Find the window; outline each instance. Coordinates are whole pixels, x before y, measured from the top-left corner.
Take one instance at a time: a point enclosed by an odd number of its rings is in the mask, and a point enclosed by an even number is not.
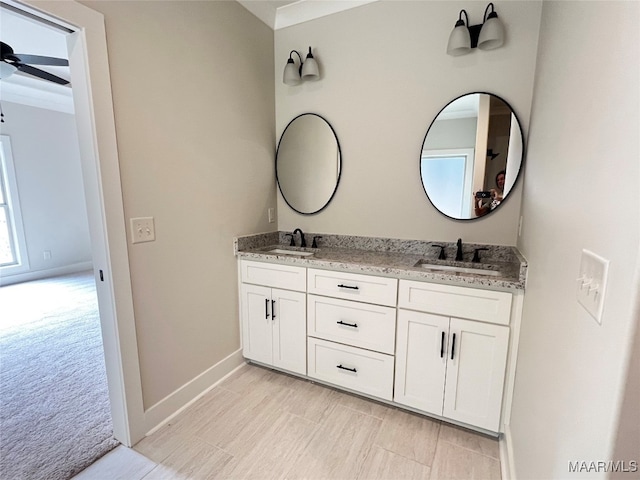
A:
[[[421,159],[421,174],[424,187],[432,203],[444,214],[454,218],[467,218],[471,216],[470,211],[473,201],[471,194],[472,186],[474,155],[474,149],[451,149],[447,150],[424,150]]]
[[[18,197],[16,178],[10,141],[9,135],[0,135],[0,269],[4,274],[11,273],[16,273],[28,270],[28,263],[26,253],[26,245]]]

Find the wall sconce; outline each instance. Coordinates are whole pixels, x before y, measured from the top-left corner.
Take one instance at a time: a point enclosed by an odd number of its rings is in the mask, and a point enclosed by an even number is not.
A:
[[[489,50],[497,48],[503,45],[504,41],[504,29],[503,25],[494,9],[493,3],[489,3],[485,10],[482,24],[469,26],[469,22],[467,13],[464,9],[460,11],[459,19],[450,35],[447,48],[447,54],[454,56],[464,55],[470,52],[472,48],[478,47],[483,50]],[[464,12],[466,20],[466,25],[461,16]],[[487,17],[487,14],[490,8],[492,10]]]
[[[319,79],[319,70],[318,65],[312,53],[311,46],[304,62],[303,62],[299,53],[295,50],[291,50],[283,75],[283,82],[288,85],[294,86],[300,84],[304,80],[310,80],[314,81]],[[296,67],[292,57],[293,53],[297,54],[299,58],[299,67]]]

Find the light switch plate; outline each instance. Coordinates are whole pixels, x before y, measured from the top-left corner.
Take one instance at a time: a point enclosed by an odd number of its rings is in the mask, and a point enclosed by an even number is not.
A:
[[[582,254],[579,275],[577,281],[577,300],[598,323],[601,325],[608,271],[609,261],[599,256],[592,252],[583,249]]]
[[[155,237],[154,218],[151,217],[130,218],[131,230],[131,238],[133,244],[154,241]]]

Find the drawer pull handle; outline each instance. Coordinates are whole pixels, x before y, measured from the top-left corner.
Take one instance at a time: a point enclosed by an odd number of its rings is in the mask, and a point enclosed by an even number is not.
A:
[[[275,312],[275,300],[273,300],[272,299],[271,304],[272,320],[275,320],[276,317]]]
[[[354,328],[358,328],[358,325],[356,324],[352,324],[344,322],[341,320],[339,321],[338,321],[335,323],[342,325]]]
[[[444,356],[444,345],[445,337],[445,333],[443,330],[441,337],[441,345],[440,358],[443,358]]]
[[[265,318],[268,319],[270,315],[269,314],[269,299],[265,299]]]
[[[452,339],[451,359],[452,360],[454,359],[455,343],[456,338],[456,334],[454,332]]]
[[[354,373],[358,373],[357,372],[356,368],[350,368],[342,366],[342,364],[341,364],[336,367],[336,368],[349,371]]]
[[[352,286],[341,284],[336,285],[340,288],[344,288],[357,290],[360,288],[357,286]]]

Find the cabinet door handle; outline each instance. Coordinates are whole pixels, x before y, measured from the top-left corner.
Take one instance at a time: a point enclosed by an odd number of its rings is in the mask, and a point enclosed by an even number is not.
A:
[[[272,300],[271,303],[272,320],[275,320],[276,317],[275,312],[275,300]]]
[[[445,336],[445,332],[443,331],[441,335],[441,345],[440,358],[443,358],[444,356],[444,350]]]
[[[340,288],[343,288],[357,290],[360,288],[357,286],[352,286],[341,284],[336,285]]]
[[[342,325],[354,328],[358,328],[358,325],[354,323],[354,324],[346,323],[341,320],[336,322],[336,323]]]
[[[265,299],[265,318],[268,319],[270,315],[269,314],[269,299]]]
[[[456,335],[454,332],[452,339],[451,357],[451,361],[452,360],[454,359],[455,345]]]
[[[356,373],[358,373],[357,372],[356,368],[351,368],[342,366],[342,364],[339,365],[338,364],[336,368],[349,371]]]

